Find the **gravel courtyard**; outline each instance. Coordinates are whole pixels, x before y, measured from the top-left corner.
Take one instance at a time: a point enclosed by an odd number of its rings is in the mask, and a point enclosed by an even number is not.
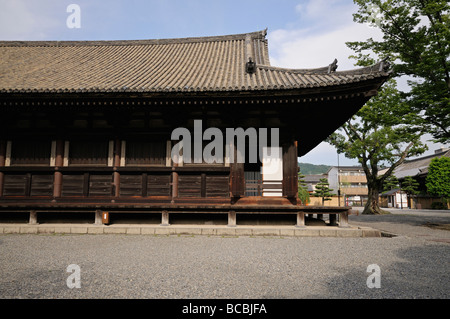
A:
[[[284,237],[159,236],[149,235],[54,235],[0,234],[0,299],[76,298],[174,298],[178,299],[229,298],[237,299],[320,298],[422,298],[445,299],[450,298],[450,232],[422,225],[427,222],[450,223],[450,213],[419,215],[406,215],[402,212],[384,216],[351,216],[350,223],[382,228],[386,231],[397,233],[397,237],[368,238]],[[79,266],[81,287],[70,289],[66,281],[72,273],[67,271],[67,267],[74,264]],[[367,272],[368,265],[379,265],[381,288],[368,288],[367,281],[372,272]]]

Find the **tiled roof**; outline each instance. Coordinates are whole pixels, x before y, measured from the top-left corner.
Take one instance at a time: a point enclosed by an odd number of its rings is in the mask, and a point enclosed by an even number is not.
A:
[[[316,69],[298,70],[274,67],[270,65],[266,35],[266,31],[226,36],[156,40],[108,41],[72,41],[28,42],[8,41],[0,42],[0,93],[31,93],[100,92],[208,92],[298,89],[342,85],[388,76],[383,61],[371,67],[341,72],[336,72],[332,65]],[[255,64],[254,71],[246,68],[250,57]]]
[[[445,157],[450,157],[450,151],[447,150],[442,152],[419,158],[418,159],[408,160],[405,161],[394,170],[394,175],[398,178],[403,178],[407,176],[414,176],[427,175],[429,166],[432,160],[436,158]]]
[[[316,183],[320,182],[320,179],[325,178],[327,178],[327,175],[321,174],[308,174],[310,175],[305,175],[304,180],[307,183]]]

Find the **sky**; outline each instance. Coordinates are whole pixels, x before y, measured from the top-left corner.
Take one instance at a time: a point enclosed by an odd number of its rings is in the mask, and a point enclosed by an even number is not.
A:
[[[354,68],[355,61],[348,57],[354,53],[346,47],[345,42],[363,40],[370,38],[381,39],[381,32],[375,28],[354,22],[352,14],[357,11],[357,6],[350,0],[165,0],[0,0],[0,40],[42,41],[47,40],[126,40],[176,38],[223,35],[244,33],[268,29],[269,52],[271,65],[290,68],[315,68],[329,65],[334,59],[338,58],[338,71]],[[338,156],[335,148],[327,143],[323,142],[308,154],[299,158],[299,162],[337,166]],[[70,28],[66,20],[71,20],[75,11],[67,10],[70,4],[76,4],[80,9],[79,28]],[[339,155],[339,165],[358,165],[356,160]],[[429,143],[429,151],[423,155],[431,154],[444,145]],[[400,79],[399,84],[400,89],[407,90],[406,79]],[[430,136],[424,136],[423,141],[429,140]]]

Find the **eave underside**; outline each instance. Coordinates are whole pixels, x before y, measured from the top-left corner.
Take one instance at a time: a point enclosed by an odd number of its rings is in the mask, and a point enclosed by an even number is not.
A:
[[[27,129],[13,130],[11,119],[22,116],[24,112],[29,114],[47,112],[54,119],[59,132],[70,134],[76,133],[61,127],[79,112],[103,112],[110,123],[112,128],[93,130],[101,134],[109,134],[126,131],[121,121],[129,119],[132,113],[143,112],[144,115],[161,124],[160,126],[147,126],[136,131],[141,133],[157,131],[169,133],[176,127],[191,127],[194,119],[209,120],[213,127],[223,128],[252,127],[280,128],[284,138],[298,140],[298,156],[303,156],[319,144],[357,112],[371,96],[375,95],[381,84],[380,78],[356,85],[295,90],[251,92],[225,93],[221,92],[211,93],[157,94],[142,93],[102,94],[0,94],[0,105],[2,109],[2,135],[6,136],[13,132],[27,134]],[[30,128],[28,133],[51,134],[56,133],[44,130],[34,130]]]

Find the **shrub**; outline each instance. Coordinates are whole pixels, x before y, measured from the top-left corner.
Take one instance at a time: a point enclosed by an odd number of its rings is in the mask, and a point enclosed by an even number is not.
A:
[[[431,208],[434,209],[440,210],[440,209],[444,210],[442,209],[446,209],[444,203],[440,202],[434,202],[431,204]]]

